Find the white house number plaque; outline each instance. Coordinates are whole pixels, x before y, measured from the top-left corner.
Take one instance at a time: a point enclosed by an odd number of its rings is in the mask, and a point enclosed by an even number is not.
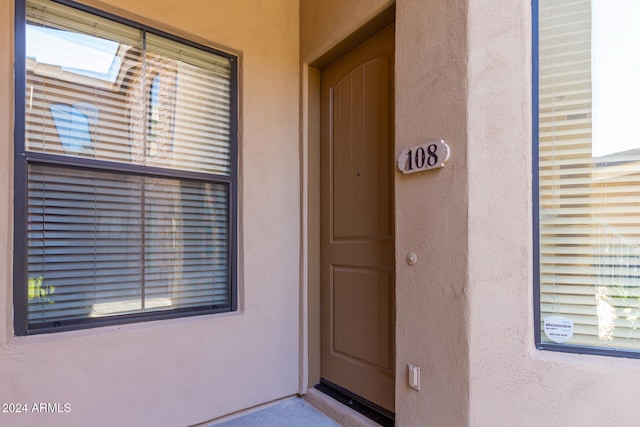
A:
[[[398,167],[404,174],[408,174],[430,170],[444,167],[445,162],[449,159],[450,153],[450,147],[442,140],[433,141],[417,146],[408,148],[402,151],[398,159]]]

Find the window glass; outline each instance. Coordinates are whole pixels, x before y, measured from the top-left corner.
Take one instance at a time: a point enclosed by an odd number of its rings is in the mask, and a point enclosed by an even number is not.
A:
[[[80,75],[105,80],[111,83],[115,83],[122,61],[118,54],[120,43],[80,33],[39,26],[31,24],[26,26],[27,50],[26,55],[33,63],[33,67],[57,67],[66,73]]]
[[[45,0],[30,0],[27,9],[26,41],[27,75],[26,148],[31,151],[55,154],[82,155],[81,151],[65,150],[66,141],[62,141],[49,108],[51,104],[74,105],[78,103],[92,104],[102,115],[93,130],[93,155],[100,160],[226,175],[231,173],[231,109],[231,60],[227,57],[161,36],[140,30]],[[157,122],[149,129],[149,114],[156,114]],[[50,138],[51,132],[59,137]]]
[[[84,152],[88,152],[92,150],[92,144],[88,117],[77,108],[73,106],[62,104],[55,104],[50,107],[51,114],[54,120],[54,123],[65,154],[71,154],[80,155]]]
[[[156,75],[152,80],[149,96],[149,125],[148,123],[149,131],[148,136],[150,155],[152,157],[157,155],[159,151],[157,141],[160,129],[160,84],[161,80],[160,75]]]
[[[132,321],[235,310],[236,173],[235,99],[236,76],[233,56],[163,34],[156,34],[152,29],[101,17],[99,11],[80,9],[47,0],[18,0],[16,8],[25,7],[25,21],[16,23],[16,55],[23,55],[24,73],[17,73],[16,96],[18,129],[25,129],[16,139],[16,227],[14,292],[16,333],[20,335]]]
[[[29,215],[28,230],[28,283],[38,283],[50,291],[28,299],[29,323],[33,326],[54,326],[52,322],[64,323],[71,320],[212,305],[229,305],[228,281],[229,277],[229,195],[226,185],[175,179],[164,179],[36,165],[29,167],[28,196]]]
[[[561,350],[639,356],[640,344],[640,137],[636,124],[640,111],[640,56],[633,52],[640,52],[640,3],[633,1],[608,2],[601,0],[564,1],[539,0],[538,44],[539,76],[537,84],[539,105],[538,120],[538,178],[537,221],[539,229],[539,318],[538,343],[540,347]]]

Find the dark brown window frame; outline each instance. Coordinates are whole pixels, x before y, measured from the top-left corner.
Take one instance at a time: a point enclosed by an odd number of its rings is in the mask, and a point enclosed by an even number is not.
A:
[[[165,168],[127,164],[29,151],[25,149],[26,47],[26,25],[25,0],[15,0],[15,61],[14,190],[14,267],[13,277],[14,327],[17,336],[81,329],[103,326],[217,313],[237,310],[237,297],[238,199],[238,127],[238,60],[234,55],[201,45],[126,19],[106,13],[97,9],[65,0],[51,0],[57,3],[133,27],[143,32],[157,35],[227,58],[231,64],[230,89],[230,171],[228,175],[223,175]],[[43,165],[100,172],[107,172],[142,177],[157,177],[220,184],[224,184],[228,189],[228,282],[229,303],[223,307],[208,306],[86,319],[79,321],[34,328],[28,324],[27,253],[27,186],[29,165]],[[148,123],[143,123],[145,130]]]

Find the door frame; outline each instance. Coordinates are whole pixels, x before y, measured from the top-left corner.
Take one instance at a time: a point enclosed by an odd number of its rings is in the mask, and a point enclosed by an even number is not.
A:
[[[308,389],[319,383],[321,375],[321,324],[320,259],[320,84],[320,70],[395,20],[395,6],[391,6],[338,43],[314,61],[302,64],[301,99],[300,157],[301,165],[301,206],[300,307],[300,326],[299,381],[298,394],[305,395]]]

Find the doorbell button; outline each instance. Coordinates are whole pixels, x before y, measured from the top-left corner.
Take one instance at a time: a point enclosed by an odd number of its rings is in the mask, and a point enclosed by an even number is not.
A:
[[[417,262],[417,256],[416,254],[412,252],[413,253],[409,253],[406,258],[406,262],[410,265],[415,265]]]

